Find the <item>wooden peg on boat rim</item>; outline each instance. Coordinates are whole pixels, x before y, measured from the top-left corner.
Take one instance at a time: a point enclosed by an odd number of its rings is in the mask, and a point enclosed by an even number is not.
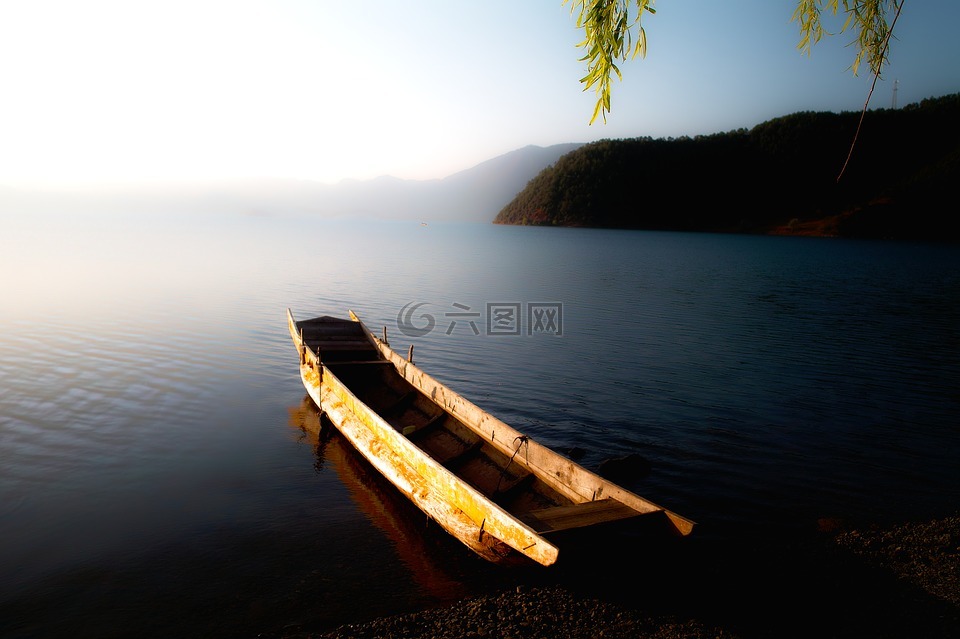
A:
[[[414,346],[412,343],[409,347],[407,359],[409,363],[413,363],[413,352]]]

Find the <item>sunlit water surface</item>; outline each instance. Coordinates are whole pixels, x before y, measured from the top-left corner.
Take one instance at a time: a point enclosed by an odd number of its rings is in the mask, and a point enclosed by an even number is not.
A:
[[[698,522],[697,535],[784,534],[829,517],[870,525],[952,514],[960,502],[960,250],[950,246],[841,240],[262,217],[10,216],[3,218],[0,287],[0,631],[3,636],[255,636],[291,624],[321,628],[459,597],[503,577],[442,535],[424,534],[426,522],[335,437],[319,440],[303,428],[316,417],[305,399],[283,314],[289,306],[298,318],[356,311],[403,352],[414,343],[416,361],[427,371],[535,439],[560,450],[581,449],[588,469],[609,458],[638,453],[652,464],[648,475],[629,480],[627,487]],[[517,335],[499,334],[487,310],[515,307]],[[534,310],[557,310],[556,323],[535,327]],[[406,305],[419,303],[409,325],[397,320]],[[420,337],[400,331],[427,327],[431,317],[435,328]]]

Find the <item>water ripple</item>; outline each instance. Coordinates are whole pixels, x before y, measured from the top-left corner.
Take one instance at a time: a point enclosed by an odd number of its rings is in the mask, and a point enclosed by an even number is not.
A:
[[[869,523],[939,512],[960,503],[960,432],[956,427],[960,404],[960,258],[955,250],[931,246],[590,230],[380,225],[283,219],[204,222],[185,229],[159,222],[88,228],[77,222],[55,242],[75,277],[46,265],[51,248],[18,248],[26,272],[42,272],[14,290],[25,295],[0,320],[0,521],[5,533],[0,586],[11,589],[72,566],[144,561],[151,574],[165,574],[165,558],[135,559],[152,547],[188,549],[206,539],[202,552],[243,573],[257,563],[241,550],[253,538],[258,549],[314,548],[295,562],[312,583],[342,584],[363,592],[354,564],[396,566],[376,541],[316,442],[306,446],[289,420],[304,399],[283,313],[290,306],[299,318],[357,310],[376,330],[385,325],[398,352],[414,343],[416,361],[437,378],[522,431],[559,450],[582,449],[581,463],[594,469],[607,458],[639,453],[650,462],[650,474],[631,479],[627,487],[700,522],[703,535],[763,531],[837,515]],[[479,311],[499,302],[563,304],[563,335],[490,336],[481,316],[477,335],[463,322],[446,334],[454,302]],[[428,301],[440,328],[412,339],[397,330],[396,313],[410,301]],[[114,242],[98,253],[89,235]],[[358,557],[356,539],[363,536],[365,554]],[[74,545],[61,543],[67,529]]]

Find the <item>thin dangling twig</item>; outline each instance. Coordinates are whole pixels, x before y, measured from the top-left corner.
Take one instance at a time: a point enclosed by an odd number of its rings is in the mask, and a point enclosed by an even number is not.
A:
[[[871,97],[880,76],[880,72],[889,44],[893,31],[895,25],[902,9],[905,0],[901,0],[900,4],[897,7],[897,11],[886,35],[877,69],[874,75],[874,78],[860,117],[856,131],[845,161],[836,179],[839,182],[845,171],[850,160],[860,132]]]

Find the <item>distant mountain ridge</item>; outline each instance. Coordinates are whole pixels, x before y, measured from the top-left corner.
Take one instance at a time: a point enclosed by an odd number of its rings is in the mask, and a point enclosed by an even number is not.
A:
[[[0,186],[0,212],[31,212],[39,210],[88,210],[92,211],[173,213],[179,211],[251,214],[255,215],[312,214],[328,217],[356,217],[399,220],[492,222],[497,213],[521,191],[530,180],[565,154],[580,147],[582,143],[567,143],[543,147],[530,145],[496,157],[442,179],[426,180],[408,180],[387,176],[366,180],[348,180],[332,185],[304,180],[241,180],[209,184],[182,184],[139,187],[120,187],[104,192],[83,189],[46,191],[17,189]]]
[[[580,147],[579,142],[542,147],[530,145],[491,159],[442,179],[422,181],[400,179],[386,176],[366,181],[343,182],[331,188],[323,204],[328,214],[397,219],[491,222],[499,211],[521,191],[530,180],[565,154]]]

